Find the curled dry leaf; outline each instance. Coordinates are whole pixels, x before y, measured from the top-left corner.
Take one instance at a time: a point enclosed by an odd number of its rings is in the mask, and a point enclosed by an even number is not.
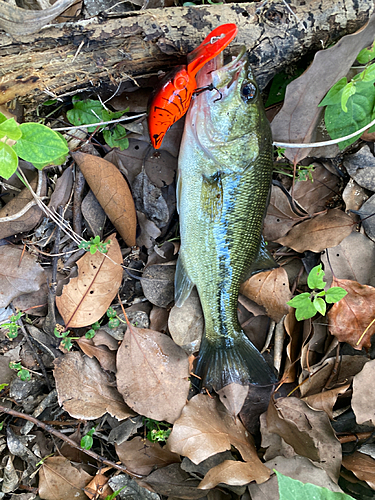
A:
[[[88,500],[83,490],[83,488],[89,483],[92,478],[87,472],[72,465],[69,460],[63,457],[56,456],[47,458],[43,463],[39,472],[39,485],[38,492],[41,499],[46,500],[73,500]]]
[[[108,486],[108,477],[104,473],[111,468],[106,468],[98,471],[97,473],[90,482],[84,489],[85,494],[87,495],[90,500],[98,500],[98,493],[100,500],[104,500],[113,493],[112,489]]]
[[[286,272],[282,267],[263,272],[252,276],[241,285],[240,292],[248,298],[265,307],[268,315],[277,322],[281,320],[284,315],[288,313],[290,308],[285,303],[290,300],[292,295],[289,288],[289,280]]]
[[[327,210],[327,213],[319,215],[311,219],[294,226],[287,235],[278,239],[276,242],[289,247],[300,253],[309,250],[318,253],[327,248],[333,247],[337,245],[352,232],[353,226],[353,220],[346,214],[338,209]]]
[[[54,378],[55,377],[59,403],[73,418],[91,420],[101,417],[106,412],[120,420],[122,420],[134,414],[126,405],[118,391],[113,387],[113,383],[100,367],[99,363],[95,360],[82,355],[78,352],[71,352],[55,360]]]
[[[136,215],[134,203],[128,184],[118,169],[111,163],[99,157],[80,152],[72,153],[74,161],[77,163],[90,187],[105,212],[124,240],[127,245],[134,246],[136,242]]]
[[[242,462],[230,460],[226,460],[209,471],[199,485],[198,488],[206,490],[211,489],[221,483],[233,486],[240,486],[248,484],[253,481],[255,481],[260,484],[268,480],[271,472],[260,460],[254,464],[247,462]]]
[[[375,386],[374,382],[375,376],[375,360],[371,360],[366,363],[361,371],[353,377],[353,386],[352,407],[355,414],[357,423],[362,424],[366,422],[371,422],[372,425],[375,425]]]
[[[349,293],[342,299],[333,305],[327,315],[329,324],[330,333],[336,337],[341,342],[346,342],[356,349],[360,350],[364,347],[369,349],[371,345],[371,337],[375,332],[375,322],[373,322],[375,315],[375,288],[367,285],[362,285],[355,281],[338,279],[334,277],[332,281],[332,286],[341,287]]]
[[[325,469],[333,481],[337,482],[341,464],[341,445],[337,439],[330,423],[328,415],[322,411],[316,411],[308,407],[305,402],[294,397],[280,398],[275,401],[271,401],[267,413],[267,422],[268,430],[277,434],[283,438],[288,444],[292,446],[297,454],[304,456],[317,463],[324,469]]]
[[[217,392],[222,403],[226,408],[231,415],[235,418],[241,410],[243,406],[249,391],[249,386],[245,386],[235,383],[231,383],[221,389]]]
[[[180,459],[179,455],[175,454],[165,448],[162,448],[158,442],[151,442],[138,436],[129,441],[126,441],[119,445],[115,445],[117,454],[122,463],[126,466],[129,471],[135,473],[135,474],[146,475],[150,474],[154,469],[161,468],[173,463],[179,463]]]
[[[316,410],[321,410],[325,411],[331,420],[333,420],[333,408],[339,395],[345,393],[350,386],[351,385],[347,384],[346,385],[333,389],[303,398],[303,402],[304,401],[311,407]]]
[[[105,240],[110,242],[107,253],[103,254],[98,251],[93,255],[88,252],[77,262],[78,268],[78,276],[71,279],[68,285],[64,286],[62,295],[56,298],[56,305],[60,313],[64,320],[66,328],[81,327],[90,325],[97,321],[104,315],[117,293],[122,281],[122,269],[121,265],[123,261],[120,247],[114,234]]]
[[[85,354],[91,358],[95,357],[99,362],[102,368],[107,371],[116,372],[116,352],[110,349],[104,345],[95,345],[93,339],[88,339],[82,336],[77,342],[79,346]]]
[[[345,468],[351,471],[361,480],[366,481],[369,486],[373,489],[375,489],[375,460],[371,457],[362,453],[356,451],[352,455],[343,457],[342,464]]]
[[[130,407],[139,413],[155,420],[164,420],[172,423],[179,417],[186,402],[189,390],[189,381],[188,358],[184,351],[179,347],[166,335],[155,331],[128,325],[124,338],[117,355],[117,386],[125,401]]]
[[[279,186],[272,185],[270,201],[264,221],[263,234],[266,241],[274,241],[283,236],[300,220],[300,216],[294,212],[288,196]]]
[[[23,248],[9,245],[2,245],[0,249],[0,307],[6,307],[14,298],[26,293],[32,292],[38,290],[46,282],[45,272],[41,266],[36,262],[36,258],[28,253],[27,251],[23,253]]]

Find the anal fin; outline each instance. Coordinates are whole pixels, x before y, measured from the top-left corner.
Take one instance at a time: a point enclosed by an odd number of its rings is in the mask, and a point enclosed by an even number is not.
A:
[[[194,284],[189,277],[185,269],[181,253],[177,262],[175,278],[175,304],[177,307],[181,307],[185,301],[189,296],[194,285]]]

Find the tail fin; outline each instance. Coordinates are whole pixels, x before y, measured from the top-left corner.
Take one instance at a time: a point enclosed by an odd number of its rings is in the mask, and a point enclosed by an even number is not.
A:
[[[235,339],[224,337],[210,341],[204,336],[201,344],[197,366],[195,372],[199,379],[193,376],[192,381],[194,385],[217,391],[229,384],[234,383],[245,385],[253,384],[264,386],[275,384],[277,379],[273,371],[260,353],[242,331]]]

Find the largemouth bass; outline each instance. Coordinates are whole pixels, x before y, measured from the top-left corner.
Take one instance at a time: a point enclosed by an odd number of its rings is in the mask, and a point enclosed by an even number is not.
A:
[[[262,101],[249,65],[247,52],[243,47],[237,57],[223,68],[219,56],[205,65],[198,75],[198,86],[203,87],[212,83],[218,92],[203,92],[194,99],[187,115],[178,163],[177,201],[180,220],[181,244],[175,279],[175,298],[177,306],[181,306],[195,285],[198,291],[205,319],[205,334],[202,340],[196,371],[203,387],[217,391],[230,383],[267,385],[275,382],[275,376],[263,357],[243,332],[237,319],[237,301],[241,282],[254,272],[275,267],[275,263],[265,248],[261,235],[263,220],[268,202],[273,167],[271,130],[265,115]]]

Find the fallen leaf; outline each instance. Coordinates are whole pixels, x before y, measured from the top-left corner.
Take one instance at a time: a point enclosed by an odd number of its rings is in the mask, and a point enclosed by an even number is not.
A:
[[[345,468],[353,472],[359,479],[364,481],[373,489],[375,489],[375,460],[369,456],[359,452],[355,451],[352,455],[347,455],[343,457],[342,464]]]
[[[48,206],[51,210],[56,210],[60,205],[64,206],[68,203],[70,198],[73,185],[73,167],[71,166],[66,168],[60,177],[56,181],[53,192],[50,199]]]
[[[240,418],[247,431],[254,435],[259,434],[260,422],[260,418],[267,410],[271,396],[274,390],[274,386],[261,386],[251,385],[242,408],[239,415]]]
[[[23,247],[11,245],[1,245],[0,250],[0,307],[6,307],[14,298],[24,294],[39,290],[46,280],[45,273],[42,267],[36,261],[36,257],[30,254],[26,250],[23,254]]]
[[[128,326],[124,338],[117,355],[117,386],[125,401],[136,412],[159,421],[163,420],[173,423],[179,417],[186,402],[189,390],[188,358],[184,351],[173,342],[167,335],[151,330]]]
[[[97,472],[96,474],[90,482],[84,489],[85,494],[92,500],[106,500],[107,497],[113,493],[112,489],[108,486],[108,477],[104,473],[108,468],[102,470]]]
[[[71,155],[81,170],[86,180],[97,199],[109,218],[120,234],[128,246],[134,246],[136,242],[136,216],[134,202],[128,184],[118,169],[111,163],[99,157],[80,152],[76,152]]]
[[[252,276],[241,285],[240,290],[241,293],[258,304],[265,307],[268,315],[277,322],[281,320],[284,315],[288,313],[290,308],[285,303],[291,299],[292,295],[289,288],[289,280],[286,271],[281,267],[268,271],[262,272]]]
[[[336,337],[341,342],[346,342],[359,351],[364,347],[369,350],[371,343],[371,337],[375,332],[375,322],[373,322],[375,315],[375,288],[367,285],[362,285],[355,281],[338,279],[334,277],[332,281],[332,286],[341,287],[349,293],[342,299],[333,305],[327,315],[330,333]]]
[[[3,207],[0,210],[0,239],[6,238],[14,235],[18,233],[26,233],[34,228],[40,221],[43,215],[42,209],[36,204],[33,206],[23,215],[14,220],[8,221],[1,220],[2,218],[12,216],[21,211],[27,204],[33,200],[33,196],[28,187],[24,187],[16,196]],[[47,191],[46,175],[42,173],[42,185],[40,193],[40,196],[45,196]],[[39,177],[40,176],[36,175],[29,181],[33,190],[36,191]]]
[[[168,323],[169,313],[168,309],[159,307],[154,305],[150,313],[150,324],[149,326],[151,330],[155,330],[164,333],[166,333],[168,329]]]
[[[70,280],[69,284],[64,286],[61,296],[56,297],[56,305],[65,323],[66,329],[76,327],[76,328],[90,325],[97,321],[104,315],[117,293],[122,281],[122,269],[121,265],[123,261],[120,247],[117,241],[115,233],[105,240],[112,242],[107,246],[108,251],[105,255],[97,251],[93,256],[89,251],[77,262],[78,268],[78,276]]]
[[[174,278],[176,266],[174,261],[172,263],[149,265],[144,271],[141,279],[141,283],[144,295],[151,303],[159,307],[167,307],[174,299]]]
[[[333,47],[319,51],[315,54],[313,63],[301,76],[289,84],[286,90],[283,108],[274,119],[272,123],[272,132],[274,141],[294,143],[309,142],[314,141],[314,132],[322,116],[323,108],[318,108],[318,105],[328,91],[338,80],[346,75],[360,51],[374,41],[375,16],[372,16],[366,26],[355,33],[345,36]],[[297,163],[310,154],[311,149],[286,149],[285,155],[288,159]]]
[[[98,234],[102,238],[104,228],[106,220],[106,215],[103,209],[99,203],[91,189],[83,200],[81,206],[81,211],[85,221],[88,231],[88,235],[94,237]]]
[[[353,381],[353,385],[352,408],[356,417],[357,424],[362,424],[369,421],[374,427],[375,423],[375,386],[374,382],[375,366],[375,360],[369,360],[363,367],[361,371],[354,376]]]
[[[110,350],[107,346],[101,345],[95,346],[93,339],[86,339],[85,337],[81,337],[81,338],[77,340],[77,343],[84,353],[91,358],[95,357],[99,362],[102,368],[107,371],[116,372],[116,353]]]
[[[330,249],[322,255],[322,262],[324,265],[325,275],[324,279],[330,287],[332,280],[332,269],[336,276],[340,276],[341,279],[345,279],[357,281],[363,285],[370,285],[375,286],[375,246],[373,242],[363,234],[354,231],[348,236],[338,245]],[[328,263],[329,256],[330,266]]]
[[[107,412],[121,421],[134,414],[126,405],[118,391],[113,387],[113,383],[100,367],[99,363],[95,360],[82,355],[78,351],[67,353],[62,357],[55,359],[54,377],[55,378],[59,404],[74,418],[88,420],[92,420],[100,417]]]
[[[345,202],[345,206],[346,212],[353,210],[357,212],[363,204],[369,197],[366,193],[364,189],[356,183],[353,179],[349,179],[349,181],[346,186],[342,194],[343,201]]]
[[[154,222],[150,221],[141,211],[137,211],[137,215],[138,221],[141,231],[140,235],[137,238],[137,246],[143,246],[143,245],[147,248],[152,248],[155,244],[155,240],[160,236],[161,232]]]
[[[192,354],[198,351],[200,346],[201,341],[204,330],[204,322],[203,313],[199,298],[196,289],[193,289],[191,293],[181,307],[173,306],[170,312],[168,320],[168,326],[170,334],[175,343],[183,348],[188,354]]]
[[[286,236],[279,238],[276,242],[289,247],[301,253],[307,250],[318,253],[327,248],[333,247],[337,245],[352,232],[353,226],[353,220],[346,214],[338,209],[327,210],[327,213],[319,215],[311,219],[301,223],[293,227]]]
[[[266,461],[273,459],[276,457],[281,456],[288,458],[296,456],[296,453],[291,445],[287,444],[283,438],[279,435],[273,432],[268,429],[267,420],[267,413],[261,414],[259,419],[260,421],[261,447],[266,450],[263,459]]]
[[[230,449],[232,444],[240,452],[244,461],[256,464],[259,460],[251,437],[238,418],[234,420],[232,416],[226,409],[219,400],[203,394],[199,394],[190,399],[182,411],[181,417],[175,422],[171,433],[167,441],[167,446],[171,451],[187,457],[194,463],[198,464],[209,457],[216,454]]]
[[[163,228],[169,222],[170,218],[169,208],[160,188],[154,185],[150,180],[146,172],[142,171],[136,176],[132,187],[136,209],[144,213],[148,219],[155,223],[158,228]]]
[[[317,463],[324,469],[325,469],[333,481],[337,482],[339,475],[342,455],[340,442],[338,441],[332,428],[330,422],[328,415],[322,411],[316,411],[308,407],[304,401],[294,397],[288,397],[286,398],[280,398],[275,401],[271,401],[267,413],[267,422],[268,430],[281,436],[288,444],[292,446],[297,454],[304,456]]]
[[[302,332],[301,323],[296,320],[295,315],[295,310],[291,309],[286,316],[284,320],[284,325],[285,331],[289,337],[287,346],[286,347],[286,353],[287,357],[285,361],[284,373],[283,374],[282,379],[284,383],[291,383],[295,381],[297,368],[297,361],[301,355]]]
[[[63,457],[56,456],[46,458],[43,462],[39,474],[39,482],[38,493],[41,499],[46,500],[73,500],[88,500],[83,489],[93,477],[83,470],[73,466],[70,461]]]
[[[270,476],[271,471],[260,461],[255,464],[246,462],[242,462],[230,460],[226,460],[209,471],[199,485],[197,488],[207,490],[215,487],[219,484],[222,483],[234,486],[241,486],[249,483],[255,481],[259,484],[268,480]]]
[[[139,436],[137,436],[131,440],[123,442],[121,445],[115,445],[117,454],[119,458],[129,471],[135,473],[135,474],[146,475],[150,474],[153,470],[162,468],[173,463],[178,463],[181,461],[179,455],[172,453],[164,447],[163,449],[158,442],[151,443],[150,441],[143,439]]]
[[[231,383],[221,389],[217,392],[222,403],[233,417],[236,418],[243,406],[246,398],[249,391],[249,386],[245,386],[235,383]]]
[[[333,406],[335,405],[337,398],[340,394],[344,394],[351,385],[347,384],[346,385],[333,389],[303,398],[302,400],[306,402],[310,407],[316,410],[321,410],[325,411],[331,420],[333,420]]]
[[[289,196],[278,186],[272,185],[270,201],[264,221],[263,234],[265,241],[274,241],[283,236],[296,224],[300,221],[300,214],[295,213]]]

